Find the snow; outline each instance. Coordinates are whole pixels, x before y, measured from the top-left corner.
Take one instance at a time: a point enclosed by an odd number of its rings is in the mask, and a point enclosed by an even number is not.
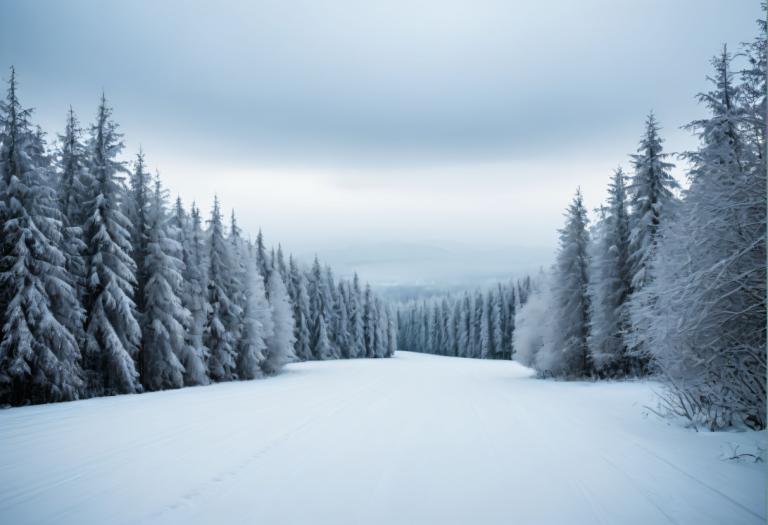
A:
[[[654,405],[653,382],[595,383],[533,380],[529,370],[513,362],[461,359],[400,352],[390,359],[294,363],[275,378],[0,411],[0,522],[8,524],[201,523],[465,524],[470,523],[745,524],[766,522],[766,474],[765,465],[723,459],[736,445],[741,453],[765,448],[766,433],[699,433],[659,419],[644,407]]]

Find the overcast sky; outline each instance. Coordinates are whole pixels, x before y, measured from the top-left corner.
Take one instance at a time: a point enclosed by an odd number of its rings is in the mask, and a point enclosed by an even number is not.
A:
[[[499,271],[548,263],[563,210],[579,184],[591,208],[599,204],[612,169],[627,162],[641,134],[645,116],[652,108],[661,122],[669,151],[681,151],[696,144],[680,126],[703,114],[693,96],[705,87],[709,59],[724,42],[734,46],[753,37],[760,12],[758,0],[542,0],[230,1],[49,1],[10,0],[3,2],[0,65],[17,67],[23,104],[36,108],[36,119],[49,133],[60,132],[70,103],[85,123],[92,119],[102,88],[113,106],[130,156],[142,145],[149,163],[160,170],[165,183],[188,203],[195,198],[206,209],[216,192],[227,209],[235,207],[244,228],[253,233],[261,226],[267,238],[303,255],[317,251],[336,264],[364,268],[364,261],[386,263],[386,251],[398,252],[399,264],[385,279],[423,283],[460,247],[472,246]],[[427,250],[432,264],[403,264],[402,254]],[[454,266],[468,267],[472,260],[453,258]],[[513,262],[509,253],[528,252]],[[446,280],[462,272],[446,270]]]

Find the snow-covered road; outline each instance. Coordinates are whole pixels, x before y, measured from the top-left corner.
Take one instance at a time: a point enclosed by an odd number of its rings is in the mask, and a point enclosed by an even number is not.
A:
[[[238,523],[279,524],[592,524],[754,524],[765,522],[766,465],[739,463],[719,458],[737,444],[744,453],[765,445],[765,433],[699,433],[666,424],[642,408],[654,401],[649,383],[564,383],[531,379],[527,370],[514,363],[458,359],[399,352],[393,359],[320,362],[290,365],[285,374],[272,379],[0,411],[0,524]]]

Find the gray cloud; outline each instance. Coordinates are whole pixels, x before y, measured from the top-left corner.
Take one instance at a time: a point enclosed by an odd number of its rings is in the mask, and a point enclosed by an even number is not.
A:
[[[621,2],[605,0],[502,1],[480,0],[373,1],[335,0],[187,1],[9,0],[3,4],[4,27],[0,33],[0,65],[17,65],[25,104],[37,107],[36,118],[49,132],[61,129],[68,104],[73,104],[84,122],[91,119],[101,89],[107,91],[131,152],[141,143],[170,185],[187,197],[207,201],[216,189],[241,213],[246,225],[272,224],[278,234],[297,244],[332,231],[340,240],[362,233],[349,224],[357,189],[372,186],[410,194],[411,204],[398,207],[399,217],[391,217],[392,208],[369,201],[362,222],[395,238],[409,235],[408,222],[419,221],[419,198],[450,201],[465,192],[477,201],[454,218],[446,208],[445,223],[501,234],[514,241],[514,222],[525,219],[509,209],[509,225],[495,224],[505,209],[501,203],[493,213],[484,213],[482,199],[520,188],[541,210],[521,236],[553,240],[552,226],[572,189],[582,183],[597,203],[611,167],[624,162],[635,147],[646,112],[653,107],[665,127],[671,149],[681,150],[695,143],[677,127],[701,114],[693,95],[704,88],[709,59],[723,42],[734,44],[752,37],[760,7],[755,1],[696,0]],[[273,166],[283,166],[280,177],[317,172],[314,180],[334,195],[333,205],[318,203],[312,224],[293,224],[305,212],[285,201],[283,208],[265,206],[258,212],[251,209],[259,196],[240,194],[236,178],[257,170],[262,178]],[[436,223],[432,229],[418,227],[419,236],[451,237]],[[244,179],[242,185],[258,193],[259,184]]]

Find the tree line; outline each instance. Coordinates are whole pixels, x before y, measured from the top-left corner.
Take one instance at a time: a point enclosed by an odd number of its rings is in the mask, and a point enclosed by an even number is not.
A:
[[[710,89],[696,96],[709,113],[685,126],[700,139],[698,149],[679,156],[689,162],[688,183],[683,189],[670,174],[673,165],[663,146],[659,125],[653,114],[649,116],[636,154],[631,156],[633,171],[628,177],[619,167],[610,178],[607,202],[597,210],[597,220],[590,226],[581,194],[578,190],[565,215],[556,262],[549,274],[535,283],[529,303],[517,313],[516,358],[545,375],[570,378],[621,378],[656,374],[668,387],[662,397],[664,408],[713,429],[740,426],[765,428],[766,417],[766,25],[762,19],[758,38],[742,46],[739,69],[734,71],[734,57],[725,47],[711,62]]]
[[[439,355],[491,359],[511,359],[514,352],[513,343],[516,310],[526,302],[531,288],[531,279],[527,277],[515,283],[500,283],[493,288],[419,301],[409,301],[399,306],[398,313],[398,348]]]
[[[12,67],[6,97],[0,108],[0,404],[22,405],[248,379],[276,373],[288,362],[302,360],[392,356],[396,345],[396,320],[389,307],[355,276],[352,280],[336,279],[329,266],[322,266],[316,257],[308,269],[289,254],[287,262],[281,248],[267,250],[260,230],[254,243],[244,238],[233,211],[227,225],[217,198],[206,221],[194,202],[188,210],[177,197],[172,203],[158,175],[149,173],[144,153],[140,150],[131,166],[121,158],[123,139],[104,96],[100,99],[95,121],[85,133],[71,108],[54,148],[48,147],[43,129],[31,123],[32,110],[21,106],[15,72]]]

